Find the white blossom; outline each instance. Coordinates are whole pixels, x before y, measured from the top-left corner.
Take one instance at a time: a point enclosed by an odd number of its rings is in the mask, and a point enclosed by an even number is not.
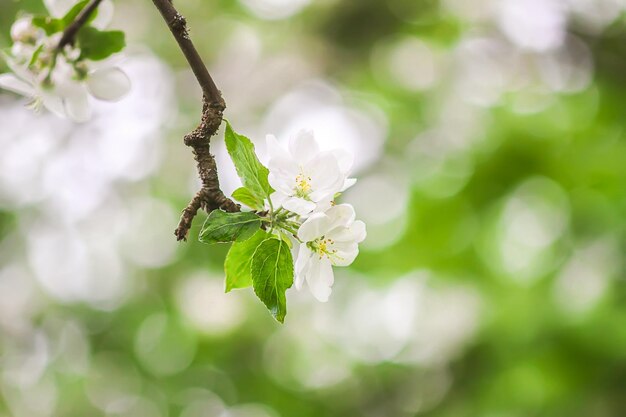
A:
[[[58,54],[56,49],[62,34],[58,33],[48,36],[40,29],[33,25],[31,16],[23,16],[12,25],[11,36],[13,43],[10,55],[4,58],[13,74],[0,74],[0,87],[26,97],[30,99],[29,106],[37,111],[44,108],[61,117],[67,117],[78,122],[83,122],[89,119],[91,115],[89,96],[105,101],[118,101],[130,90],[130,81],[127,75],[118,67],[111,65],[110,60],[95,63],[81,58],[81,49],[69,44]],[[45,4],[52,16],[58,18],[63,17],[75,4],[74,0],[46,0]],[[112,3],[107,0],[100,4],[97,16],[90,24],[102,30],[108,24],[112,15]]]
[[[362,242],[366,236],[365,224],[361,221],[355,221],[355,210],[350,204],[341,204],[332,207],[323,213],[314,213],[299,227],[298,236],[301,242],[295,264],[295,286],[300,291],[305,281],[315,298],[323,302],[328,300],[334,280],[332,266],[347,266],[351,264],[358,254],[358,243]]]
[[[65,108],[62,97],[55,88],[40,82],[33,73],[8,59],[6,61],[13,73],[11,74],[0,74],[0,87],[13,92],[24,96],[30,99],[29,106],[38,111],[42,106],[58,116],[66,116]]]
[[[315,211],[322,211],[330,207],[335,195],[353,185],[356,180],[347,178],[352,165],[352,158],[347,152],[339,150],[321,151],[311,131],[302,131],[290,140],[287,150],[283,149],[273,135],[267,135],[269,182],[275,191],[270,197],[272,203],[301,216],[306,216]]]
[[[15,21],[12,26],[10,32],[12,41],[15,43],[20,42],[18,43],[30,44],[34,45],[42,38],[44,34],[43,30],[33,25],[31,16],[23,16]]]

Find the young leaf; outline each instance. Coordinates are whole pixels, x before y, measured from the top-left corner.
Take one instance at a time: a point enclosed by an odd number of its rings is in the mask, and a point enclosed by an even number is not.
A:
[[[223,243],[237,241],[243,241],[249,238],[257,232],[260,228],[261,223],[260,219],[255,213],[249,212],[228,213],[218,209],[212,211],[203,225],[200,234],[199,240],[204,243]]]
[[[233,289],[245,288],[252,285],[251,267],[253,256],[258,246],[265,240],[272,235],[262,230],[258,230],[252,237],[242,242],[234,242],[231,247],[225,259],[225,272],[226,276],[225,287],[225,292],[229,292]]]
[[[125,34],[121,31],[101,31],[92,27],[88,26],[82,28],[78,33],[78,42],[81,49],[81,58],[85,58],[93,60],[102,60],[117,52],[121,51],[125,46]]]
[[[63,23],[64,28],[71,24],[82,10],[89,2],[88,0],[82,0],[77,3],[60,19]],[[90,15],[86,23],[87,24],[94,20],[97,15],[97,9],[92,13]]]
[[[292,286],[294,273],[293,261],[291,252],[288,246],[283,240],[272,237],[265,240],[259,245],[254,253],[251,266],[251,272],[254,290],[259,299],[265,304],[275,319],[282,323],[287,313],[285,291]]]
[[[32,18],[32,24],[37,27],[43,29],[48,36],[53,34],[64,30],[65,25],[62,19],[57,19],[47,16],[36,16]]]
[[[226,121],[225,140],[227,149],[236,168],[237,172],[243,183],[244,187],[248,189],[252,195],[258,199],[262,200],[268,197],[272,191],[268,181],[269,170],[260,163],[255,153],[254,145],[248,138],[235,132],[230,124]]]
[[[240,187],[233,192],[232,197],[236,200],[242,203],[255,210],[260,211],[264,210],[264,205],[263,200],[259,198],[252,194],[252,193],[249,189],[244,187]]]

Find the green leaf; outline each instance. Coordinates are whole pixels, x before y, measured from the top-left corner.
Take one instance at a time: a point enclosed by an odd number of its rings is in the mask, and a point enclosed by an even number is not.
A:
[[[252,237],[242,242],[237,242],[233,243],[225,259],[225,271],[226,277],[225,288],[225,292],[229,292],[233,289],[246,288],[252,285],[251,267],[253,256],[258,246],[265,240],[272,235],[262,230],[258,230]]]
[[[202,227],[199,238],[202,243],[224,243],[236,241],[243,241],[249,238],[253,235],[260,229],[261,221],[259,217],[255,213],[249,212],[228,213],[221,210],[213,210],[208,217]]]
[[[77,3],[60,19],[63,24],[63,28],[64,28],[71,24],[82,10],[89,2],[88,0],[82,0]],[[86,25],[93,21],[97,15],[98,11],[97,8],[94,12],[89,15],[88,19],[85,24]]]
[[[244,187],[240,187],[233,192],[232,197],[236,200],[242,203],[255,210],[260,211],[264,210],[264,204],[262,199],[260,199],[254,195],[252,193],[249,189]]]
[[[125,46],[125,34],[121,31],[101,31],[92,27],[88,26],[82,28],[78,33],[77,37],[79,46],[81,50],[81,58],[85,58],[93,60],[101,60],[106,58],[113,54],[121,51]]]
[[[43,29],[48,36],[53,34],[64,30],[65,25],[62,19],[57,19],[47,16],[36,16],[32,18],[32,24],[37,27]]]
[[[255,152],[254,146],[248,138],[235,132],[229,122],[226,122],[225,139],[227,149],[233,161],[238,174],[242,181],[245,188],[257,199],[262,200],[268,197],[273,191],[269,184],[268,179],[269,172],[267,168],[260,163]]]
[[[287,313],[285,291],[293,285],[294,268],[292,256],[289,247],[283,240],[272,237],[265,240],[259,245],[254,253],[251,266],[251,272],[254,290],[259,299],[265,304],[271,313],[282,324]]]
[[[34,51],[29,62],[28,67],[30,67],[35,64],[44,47],[44,45],[42,44]]]
[[[32,24],[44,30],[48,36],[62,31],[75,20],[78,15],[88,3],[88,0],[82,0],[74,5],[62,18],[54,18],[50,16],[34,16],[32,19]],[[96,9],[88,18],[85,24],[85,26],[92,22],[97,17],[98,10]]]

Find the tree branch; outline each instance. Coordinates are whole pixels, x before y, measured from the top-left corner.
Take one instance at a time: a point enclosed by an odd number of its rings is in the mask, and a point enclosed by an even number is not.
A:
[[[90,17],[100,4],[102,0],[91,0],[80,12],[76,17],[74,21],[65,29],[57,47],[58,51],[62,50],[66,45],[73,43],[76,35],[81,28],[86,24]]]
[[[203,91],[205,97],[212,103],[221,105],[225,107],[221,94],[214,82],[189,36],[186,25],[186,19],[181,15],[177,11],[170,0],[153,0],[154,4],[161,14],[177,42],[180,48],[188,62]]]
[[[152,0],[155,6],[160,12],[188,62],[203,92],[203,106],[201,122],[199,126],[184,137],[184,143],[192,149],[197,165],[198,174],[202,182],[202,187],[183,211],[179,224],[175,232],[178,241],[186,240],[194,218],[200,208],[208,212],[218,208],[231,212],[239,211],[241,207],[225,196],[220,189],[215,159],[210,152],[210,139],[217,132],[222,121],[225,103],[218,89],[190,38],[187,30],[185,18],[179,14],[170,0]]]

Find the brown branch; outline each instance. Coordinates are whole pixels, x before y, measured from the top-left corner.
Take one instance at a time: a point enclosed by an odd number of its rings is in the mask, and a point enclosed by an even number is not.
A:
[[[153,0],[154,4],[161,14],[173,35],[190,66],[202,89],[205,97],[214,105],[222,105],[222,111],[225,107],[221,94],[210,75],[207,69],[189,36],[186,25],[186,20],[176,9],[170,0]]]
[[[202,182],[202,187],[183,211],[179,224],[175,232],[178,241],[186,240],[194,218],[200,208],[208,212],[218,208],[231,212],[239,211],[241,207],[224,195],[219,186],[216,163],[210,152],[210,139],[217,132],[222,121],[225,103],[218,89],[190,38],[187,30],[185,18],[179,14],[170,0],[153,0],[154,4],[161,14],[181,49],[203,91],[203,106],[201,122],[199,126],[184,137],[184,143],[192,149],[197,165],[198,174]]]
[[[78,32],[88,21],[90,17],[95,11],[101,2],[103,0],[91,0],[80,12],[75,19],[64,31],[57,47],[58,51],[62,50],[65,46],[74,42],[75,37]]]

